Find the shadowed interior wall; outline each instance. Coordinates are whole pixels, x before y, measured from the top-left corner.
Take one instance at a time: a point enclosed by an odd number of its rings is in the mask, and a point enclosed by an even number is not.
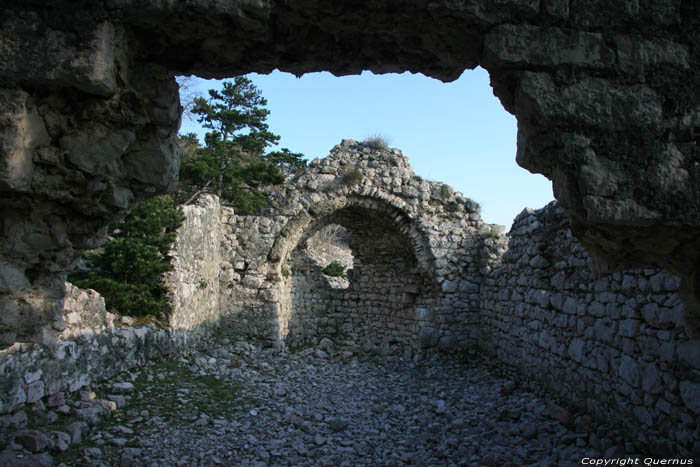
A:
[[[349,287],[345,289],[332,288],[322,274],[322,268],[305,254],[304,244],[292,252],[291,316],[287,344],[292,346],[314,344],[326,336],[340,346],[384,353],[401,352],[420,349],[418,336],[421,325],[420,306],[436,301],[438,290],[436,282],[427,279],[426,271],[421,272],[409,239],[392,224],[392,220],[382,213],[359,208],[346,208],[331,215],[333,222],[346,227],[351,234],[351,247],[353,254],[353,268],[350,273]]]
[[[569,220],[560,207],[553,203],[540,210],[527,210],[517,217],[509,234],[509,246],[502,263],[486,277],[481,289],[481,348],[494,358],[517,370],[524,380],[546,387],[575,407],[584,408],[591,413],[627,429],[639,442],[658,455],[676,456],[700,453],[700,425],[696,422],[700,412],[700,340],[689,338],[685,323],[688,316],[679,294],[680,278],[667,271],[651,267],[599,274],[592,267],[591,257],[571,233]]]

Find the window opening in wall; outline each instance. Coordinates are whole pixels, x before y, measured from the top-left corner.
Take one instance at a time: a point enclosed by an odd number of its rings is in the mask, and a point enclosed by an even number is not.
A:
[[[351,248],[351,234],[346,228],[337,224],[329,224],[315,233],[306,241],[306,255],[314,262],[323,268],[322,275],[331,287],[337,289],[345,289],[349,287],[352,275],[353,263],[353,256]]]

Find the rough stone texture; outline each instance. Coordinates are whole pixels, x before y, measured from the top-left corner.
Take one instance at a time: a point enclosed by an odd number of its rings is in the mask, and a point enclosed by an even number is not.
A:
[[[0,347],[17,342],[44,342],[56,337],[45,332],[61,309],[65,276],[84,249],[95,248],[103,234],[106,223],[134,207],[137,201],[174,186],[180,161],[174,141],[179,119],[179,98],[173,77],[162,67],[134,61],[137,52],[130,47],[129,33],[122,27],[86,9],[69,6],[68,16],[77,13],[81,18],[69,19],[55,10],[46,16],[42,11],[17,10],[8,4],[0,24],[0,114],[0,213],[2,220],[0,243]]]
[[[426,181],[416,176],[400,150],[375,148],[346,139],[325,159],[313,161],[305,173],[273,194],[272,204],[265,216],[257,217],[226,215],[224,243],[230,249],[222,255],[222,315],[227,315],[235,331],[293,346],[315,344],[326,336],[338,345],[390,353],[436,348],[451,349],[474,347],[477,333],[480,276],[499,258],[498,251],[505,243],[498,226],[485,225],[479,218],[479,206],[444,184]],[[347,290],[332,288],[321,273],[321,268],[305,252],[307,240],[328,224],[341,225],[350,232],[353,266]]]
[[[553,403],[550,394],[537,394],[508,378],[482,357],[463,362],[437,354],[417,362],[397,357],[346,356],[336,351],[323,358],[317,356],[318,348],[309,348],[293,353],[264,349],[239,341],[213,346],[207,353],[195,353],[177,363],[178,381],[167,373],[176,365],[147,367],[130,376],[155,383],[149,384],[106,424],[95,427],[89,439],[102,441],[100,459],[109,465],[170,466],[174,465],[289,466],[459,466],[581,465],[582,457],[610,459],[614,454],[632,459],[626,465],[643,465],[644,457],[660,457],[650,447],[634,444],[634,438],[619,430],[615,420],[601,421]],[[224,391],[246,397],[225,397],[213,405],[206,381],[215,378],[225,384]],[[68,466],[99,462],[96,455],[86,459],[80,445],[60,459]],[[134,458],[135,462],[123,464],[125,457]],[[172,410],[173,399],[178,403],[177,410]]]
[[[169,317],[169,328],[175,332],[184,330],[189,334],[196,331],[206,334],[211,327],[217,323],[220,317],[219,300],[219,281],[221,258],[221,248],[220,205],[217,197],[205,195],[199,198],[196,205],[183,206],[184,222],[177,232],[176,241],[170,254],[172,258],[171,263],[174,268],[163,281],[170,290],[169,298],[171,309]]]
[[[305,1],[174,2],[123,0],[84,2],[32,2],[8,0],[0,26],[1,130],[0,180],[2,220],[0,279],[0,344],[42,340],[41,326],[52,321],[60,300],[63,278],[82,249],[93,247],[107,222],[153,191],[167,189],[175,180],[178,162],[173,139],[177,129],[179,104],[173,74],[225,77],[248,72],[269,72],[276,68],[298,74],[326,69],[340,76],[367,69],[380,73],[406,71],[419,72],[447,81],[480,64],[490,72],[495,94],[519,122],[517,163],[552,179],[557,199],[572,219],[572,230],[607,266],[659,264],[682,275],[690,331],[696,332],[700,318],[699,292],[700,168],[700,72],[700,3],[688,0],[613,2],[598,0],[489,0],[410,2],[387,0],[364,3]]]
[[[193,329],[159,330],[152,326],[136,328],[114,328],[114,315],[105,311],[104,300],[95,291],[80,289],[66,282],[63,309],[54,323],[54,328],[61,327],[60,333],[45,344],[17,343],[0,351],[0,414],[14,412],[26,405],[45,401],[49,407],[61,406],[65,392],[74,392],[96,381],[107,379],[121,372],[160,358],[185,352],[202,342],[208,336],[200,327],[198,322],[192,323]],[[97,416],[87,412],[85,416]],[[184,318],[182,322],[192,322]]]
[[[699,361],[700,341],[689,339],[684,322],[688,315],[679,296],[680,278],[663,270],[646,268],[603,274],[593,272],[591,258],[571,233],[571,225],[561,208],[554,203],[538,211],[526,210],[517,217],[509,234],[509,247],[501,264],[489,274],[481,288],[481,346],[485,351],[518,371],[523,378],[544,386],[571,403],[605,420],[612,420],[636,435],[639,442],[653,448],[653,452],[673,454],[699,454],[700,429],[697,425]]]
[[[115,315],[106,311],[104,299],[93,290],[82,290],[69,283],[63,285],[64,293],[58,310],[44,330],[43,344],[16,343],[0,352],[0,413],[13,412],[25,405],[37,402],[44,398],[49,407],[61,406],[65,391],[74,392],[96,381],[107,379],[125,370],[166,356],[185,352],[206,340],[219,320],[219,277],[221,266],[221,248],[220,205],[215,196],[201,196],[196,205],[183,206],[184,221],[179,230],[171,253],[173,268],[164,281],[171,291],[170,300],[172,308],[168,330],[159,330],[152,326],[133,328],[115,328]],[[133,320],[125,320],[123,316],[119,321],[133,324]],[[86,416],[95,417],[94,411],[87,411]]]
[[[525,210],[517,219],[509,235],[508,251],[504,254],[505,240],[498,228],[481,223],[477,206],[442,184],[425,182],[413,174],[404,157],[397,150],[377,150],[353,141],[343,141],[327,159],[314,161],[307,172],[272,194],[273,204],[264,216],[237,216],[228,208],[221,208],[221,242],[211,245],[214,234],[200,230],[200,224],[187,223],[198,230],[196,235],[181,231],[180,236],[193,242],[186,251],[221,248],[211,259],[220,258],[220,292],[218,308],[229,332],[253,335],[277,345],[318,346],[315,353],[319,359],[344,349],[408,356],[436,349],[458,350],[477,346],[529,379],[559,394],[564,400],[606,420],[617,419],[623,429],[639,431],[638,441],[664,452],[697,453],[698,427],[696,422],[700,343],[687,334],[688,312],[680,299],[680,278],[664,270],[648,268],[601,274],[594,271],[592,259],[572,234],[570,221],[555,203],[539,211]],[[350,234],[353,264],[347,289],[333,288],[325,279],[315,258],[306,254],[307,242],[319,230],[332,223],[344,226]],[[219,206],[207,200],[198,215],[209,219]],[[356,170],[357,184],[349,184],[347,174]],[[208,313],[204,301],[191,314]],[[565,418],[566,410],[560,409],[557,417]],[[216,226],[216,222],[205,222],[201,227]],[[199,262],[196,269],[212,269]]]

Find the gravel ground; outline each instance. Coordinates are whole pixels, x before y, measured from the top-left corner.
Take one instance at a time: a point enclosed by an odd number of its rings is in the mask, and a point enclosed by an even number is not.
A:
[[[480,359],[465,363],[448,358],[433,357],[419,362],[376,358],[359,360],[349,353],[333,352],[330,343],[317,349],[308,349],[296,354],[262,350],[244,342],[225,343],[206,354],[195,354],[179,361],[163,362],[126,376],[117,384],[82,392],[80,399],[67,404],[73,414],[84,408],[105,406],[103,399],[113,401],[111,415],[101,421],[89,420],[92,429],[84,431],[83,440],[58,453],[54,441],[43,454],[32,453],[12,442],[0,462],[13,458],[18,465],[41,465],[39,456],[53,452],[53,465],[186,466],[232,465],[239,466],[379,466],[410,465],[426,466],[477,465],[497,466],[518,465],[580,465],[582,457],[611,457],[635,455],[633,447],[609,428],[595,425],[589,416],[574,414],[523,389]],[[60,429],[61,420],[43,429],[49,437]]]

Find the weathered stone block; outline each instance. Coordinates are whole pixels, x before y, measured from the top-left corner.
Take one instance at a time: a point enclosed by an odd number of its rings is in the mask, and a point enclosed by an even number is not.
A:
[[[677,352],[679,360],[692,368],[696,369],[700,369],[700,340],[696,340],[698,339],[684,342],[678,345]]]
[[[45,394],[45,386],[43,381],[37,381],[28,385],[26,390],[27,398],[27,403],[34,403],[39,401]]]
[[[575,338],[570,342],[568,349],[568,355],[575,361],[579,363],[583,361],[585,341],[581,339]]]
[[[28,93],[17,90],[1,89],[0,97],[0,189],[4,190],[26,192],[30,191],[34,166],[32,159],[34,149],[50,143],[49,136],[42,120]]]
[[[610,343],[614,335],[614,325],[612,325],[604,319],[597,319],[594,326],[595,334],[595,338],[605,343]]]
[[[93,30],[84,32],[90,39],[82,40],[72,34],[44,27],[38,34],[36,28],[37,18],[27,15],[13,16],[11,25],[4,23],[0,35],[0,42],[14,46],[0,48],[0,76],[9,80],[27,79],[35,83],[52,83],[57,86],[66,85],[91,93],[103,96],[112,95],[116,86],[116,54],[117,34],[112,24],[106,21],[95,25]],[[27,54],[26,50],[32,50],[32,54]]]
[[[618,370],[618,375],[628,384],[633,387],[639,387],[641,382],[641,371],[638,362],[633,358],[626,354],[623,354],[621,358]]]
[[[640,321],[633,319],[626,319],[621,321],[620,320],[619,329],[619,335],[626,337],[636,337],[639,331]]]
[[[564,121],[579,126],[594,126],[609,129],[627,130],[631,127],[643,127],[656,126],[661,122],[662,110],[658,95],[646,85],[611,87],[608,82],[595,78],[584,79],[571,85],[560,87],[555,84],[549,74],[525,72],[521,80],[516,100],[519,114],[529,119],[541,118],[551,122]]]
[[[51,444],[49,439],[43,432],[36,430],[23,430],[15,433],[15,441],[20,444],[25,448],[32,452],[40,452],[46,449]]]
[[[664,392],[665,388],[662,381],[660,373],[655,363],[651,363],[646,365],[643,373],[643,377],[642,386],[643,390],[652,394],[661,394]]]
[[[681,398],[686,407],[693,411],[695,414],[700,415],[700,384],[688,381],[682,381],[679,386]]]

